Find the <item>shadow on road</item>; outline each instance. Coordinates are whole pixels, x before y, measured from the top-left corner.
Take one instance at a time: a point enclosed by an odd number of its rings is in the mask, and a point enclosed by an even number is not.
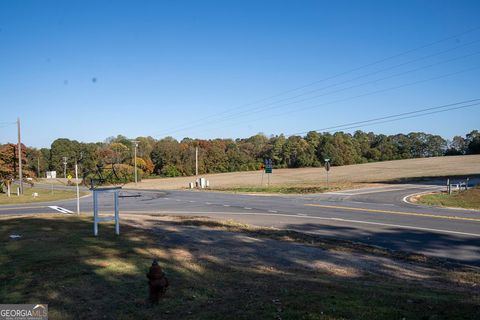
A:
[[[326,237],[343,239],[373,245],[377,245],[392,250],[407,252],[415,252],[425,254],[429,256],[438,257],[447,256],[446,252],[453,252],[458,256],[458,260],[450,260],[457,262],[480,266],[480,238],[476,237],[460,236],[456,236],[445,234],[425,232],[400,228],[388,228],[381,231],[369,232],[368,230],[348,227],[324,225],[306,223],[304,224],[291,224],[286,226],[285,229],[300,230],[310,232]]]

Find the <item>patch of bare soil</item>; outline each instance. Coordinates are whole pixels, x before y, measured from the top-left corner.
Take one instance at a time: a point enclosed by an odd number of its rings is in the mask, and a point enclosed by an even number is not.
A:
[[[199,222],[194,225],[184,222],[186,217],[125,215],[124,221],[136,228],[140,228],[153,233],[165,249],[187,264],[195,265],[212,262],[222,261],[232,267],[239,269],[252,269],[259,272],[295,275],[301,277],[313,272],[348,279],[360,279],[364,281],[384,279],[386,281],[406,281],[420,286],[453,290],[464,290],[480,292],[480,268],[451,264],[425,258],[407,259],[398,254],[386,254],[384,250],[373,247],[369,249],[362,246],[349,245],[347,249],[342,242],[335,245],[307,240],[302,242],[274,239],[263,236],[260,228],[252,227],[255,232],[241,232],[249,229],[247,225],[238,226],[230,222],[221,223],[203,218],[189,218]],[[254,236],[256,231],[260,236]]]

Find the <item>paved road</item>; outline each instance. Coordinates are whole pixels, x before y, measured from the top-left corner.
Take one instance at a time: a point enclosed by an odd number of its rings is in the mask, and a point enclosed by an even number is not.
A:
[[[261,196],[192,191],[148,191],[122,190],[120,204],[122,213],[144,213],[190,215],[198,215],[239,221],[256,225],[292,229],[326,236],[351,240],[380,246],[392,249],[423,253],[427,255],[453,259],[466,263],[480,265],[480,211],[447,209],[413,205],[402,201],[404,197],[411,194],[444,188],[443,186],[426,184],[401,184],[330,193],[299,196]],[[48,206],[54,205],[74,211],[77,205],[74,200],[44,204],[0,206],[0,214],[57,213]],[[102,212],[112,212],[114,202],[107,196],[101,196],[100,203]],[[86,197],[81,200],[82,212],[92,212],[92,197]]]

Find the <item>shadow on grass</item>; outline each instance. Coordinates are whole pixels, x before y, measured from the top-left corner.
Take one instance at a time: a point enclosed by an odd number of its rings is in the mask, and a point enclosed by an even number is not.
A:
[[[419,279],[406,279],[389,272],[388,277],[368,275],[368,266],[362,269],[350,260],[359,257],[335,250],[340,244],[328,239],[319,247],[299,243],[284,241],[293,235],[267,231],[249,233],[245,230],[219,230],[217,223],[199,223],[192,220],[174,221],[145,220],[136,227],[124,224],[121,228],[122,236],[116,237],[111,224],[100,224],[99,237],[93,237],[91,219],[61,216],[30,216],[0,219],[0,303],[49,303],[50,319],[281,319],[386,319],[402,318],[415,319],[463,318],[470,319],[480,312],[478,292],[472,297],[471,291],[434,289],[420,285]],[[166,272],[171,284],[166,296],[157,307],[147,304],[147,280],[145,275],[154,256]],[[385,260],[372,259],[371,266],[386,264]],[[22,239],[9,240],[9,234],[22,234]]]

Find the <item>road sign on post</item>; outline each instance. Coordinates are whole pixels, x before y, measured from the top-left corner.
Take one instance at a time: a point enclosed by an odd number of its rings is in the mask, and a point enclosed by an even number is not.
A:
[[[56,171],[46,171],[46,178],[49,179],[56,179]],[[53,181],[51,184],[51,192],[53,195],[53,189],[54,189],[53,185]]]
[[[272,160],[270,159],[265,159],[264,163],[265,165],[265,172],[267,175],[268,181],[268,185],[266,186],[269,186],[270,180],[270,174],[272,174]]]
[[[325,167],[327,178],[327,190],[328,188],[329,180],[329,176],[330,166],[331,168],[330,163],[330,159],[326,158],[325,161]]]
[[[265,173],[270,173],[271,175],[272,171],[272,160],[270,159],[265,159]]]

